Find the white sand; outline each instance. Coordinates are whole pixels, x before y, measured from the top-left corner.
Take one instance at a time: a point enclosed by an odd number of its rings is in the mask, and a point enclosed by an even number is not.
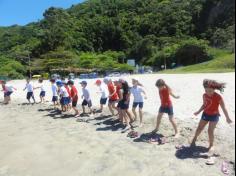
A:
[[[205,159],[200,158],[196,159],[191,158],[181,159],[175,156],[175,144],[186,144],[189,138],[193,133],[198,123],[199,119],[192,119],[193,113],[201,106],[203,90],[202,83],[204,78],[216,79],[227,83],[227,87],[223,95],[232,120],[235,120],[235,73],[228,73],[226,74],[197,74],[175,75],[143,75],[139,76],[140,80],[145,86],[148,96],[144,107],[146,122],[145,127],[137,130],[143,133],[150,132],[154,126],[154,122],[160,103],[158,91],[155,87],[155,83],[158,78],[164,78],[176,94],[182,97],[178,100],[173,100],[175,112],[179,125],[182,130],[182,137],[178,140],[172,142],[162,146],[134,142],[119,131],[111,131],[110,126],[106,124],[106,119],[98,119],[85,123],[77,123],[74,118],[64,119],[53,119],[50,111],[46,111],[50,105],[42,105],[26,106],[17,104],[26,102],[25,97],[26,93],[22,91],[26,81],[12,81],[11,84],[19,90],[12,95],[13,103],[8,106],[0,106],[0,176],[63,176],[67,175],[74,176],[116,176],[120,175],[127,176],[167,176],[188,175],[197,176],[201,175],[208,176],[221,176],[220,165],[223,160],[235,162],[234,153],[235,155],[235,126],[226,124],[224,116],[222,116],[220,123],[216,131],[217,135],[216,139],[217,149],[222,155],[217,161],[216,165],[210,167],[205,165]],[[88,80],[95,107],[99,105],[99,95],[96,93],[97,89],[94,84],[95,80]],[[165,135],[171,135],[173,132],[167,120],[164,120],[161,132]],[[207,147],[207,132],[200,139],[200,144]],[[47,100],[51,101],[51,94],[50,83],[47,81]],[[76,80],[76,86],[80,89],[79,80]],[[234,171],[231,167],[231,175],[235,175]],[[35,94],[39,95],[39,89]]]

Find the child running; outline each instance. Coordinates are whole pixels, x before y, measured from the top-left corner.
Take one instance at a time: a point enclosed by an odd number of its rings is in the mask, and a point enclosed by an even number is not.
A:
[[[90,115],[91,114],[93,113],[92,108],[92,103],[89,91],[88,92],[87,85],[88,85],[86,81],[82,81],[81,83],[83,95],[82,94],[83,103],[82,101],[83,114],[87,114],[86,113],[85,107],[88,106],[90,111]]]
[[[137,107],[139,107],[139,111],[140,123],[139,127],[142,127],[143,125],[143,114],[142,110],[144,106],[144,98],[146,99],[147,99],[146,93],[140,85],[141,85],[139,81],[138,80],[138,79],[133,78],[135,79],[132,79],[133,88],[132,86],[131,91],[131,92],[134,97],[133,108],[132,110],[135,117],[135,122],[137,119],[137,115],[136,111]],[[142,96],[144,95],[144,97]]]
[[[53,95],[52,100],[54,107],[54,109],[57,109],[58,104],[59,106],[58,97],[58,89],[56,83],[57,82],[53,79],[49,81],[51,82],[51,83],[52,95]]]
[[[96,83],[96,84],[99,88],[99,92],[97,92],[101,94],[100,103],[100,110],[97,111],[100,113],[102,113],[105,105],[107,104],[108,97],[109,95],[107,87],[103,84],[102,85],[102,81],[101,80],[97,80]]]
[[[112,114],[112,116],[115,116],[115,111],[113,110],[117,110],[118,111],[116,107],[116,103],[117,103],[119,99],[116,88],[113,83],[111,79],[109,78],[105,78],[104,81],[105,84],[107,85],[109,93],[109,102],[108,106],[110,111]]]
[[[203,104],[200,109],[196,112],[193,114],[196,116],[200,114],[203,111],[202,117],[191,144],[193,146],[197,145],[196,144],[197,139],[208,123],[209,125],[208,129],[209,141],[209,146],[208,148],[209,152],[214,150],[214,133],[217,125],[219,121],[220,115],[219,110],[219,106],[221,107],[226,118],[227,123],[232,123],[232,121],[230,118],[223,99],[220,94],[219,94],[215,91],[218,90],[222,93],[223,92],[225,87],[225,83],[220,83],[216,81],[212,80],[204,80],[203,82],[203,86],[205,90],[205,94],[203,96]]]
[[[177,125],[174,118],[173,106],[170,97],[171,96],[174,98],[179,99],[180,97],[173,94],[172,90],[170,88],[165,82],[164,80],[160,79],[156,82],[156,86],[159,90],[159,93],[161,101],[161,106],[159,109],[159,113],[157,118],[157,122],[155,130],[152,132],[155,133],[159,131],[159,129],[163,115],[166,113],[169,115],[169,119],[175,131],[175,137],[176,139],[179,135],[178,128],[177,130]]]
[[[70,93],[71,92],[72,103],[72,107],[75,112],[75,117],[79,117],[80,116],[79,111],[77,108],[78,98],[78,92],[75,86],[74,87],[74,82],[70,80],[69,82],[68,80],[68,84],[71,89]]]
[[[4,90],[4,100],[3,104],[9,104],[11,100],[11,95],[14,91],[15,90],[16,92],[17,89],[12,86],[7,84],[6,81],[1,81],[3,92]]]
[[[23,91],[27,90],[27,97],[26,97],[30,105],[31,101],[31,97],[33,100],[35,105],[36,102],[34,96],[34,89],[32,84],[29,78],[28,80],[27,78],[26,82],[27,82],[26,86],[23,90]]]
[[[45,101],[46,92],[43,82],[43,78],[40,78],[38,82],[39,82],[39,86],[34,88],[34,90],[37,89],[41,89],[40,96],[39,94],[40,100],[39,104],[40,103],[44,103]]]

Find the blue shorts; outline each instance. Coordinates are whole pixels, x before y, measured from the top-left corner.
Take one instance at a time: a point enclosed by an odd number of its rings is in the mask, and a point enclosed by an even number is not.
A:
[[[101,106],[102,105],[106,105],[107,101],[107,98],[101,98],[100,101]]]
[[[8,97],[14,92],[6,92],[5,94],[4,92],[4,97]]]
[[[138,106],[141,110],[144,106],[144,102],[134,102],[133,104],[133,108],[136,109]]]
[[[209,122],[218,122],[220,117],[219,113],[218,115],[208,115],[204,113],[203,112],[201,119],[202,120]]]
[[[45,97],[46,96],[46,92],[45,91],[41,91],[40,93],[40,97]]]
[[[33,92],[28,92],[27,95],[26,99],[27,97],[28,101],[30,98],[34,98],[34,96]]]
[[[128,110],[129,108],[129,101],[127,104],[126,102],[122,100],[123,101],[120,101],[118,105],[121,110]]]
[[[62,97],[60,101],[60,103],[63,107],[64,106],[69,104],[68,99],[68,97]]]
[[[90,100],[91,101],[83,100],[82,105],[83,106],[93,107],[92,106],[92,101]]]
[[[67,97],[67,100],[68,104],[72,103],[71,97]]]
[[[163,107],[161,106],[159,110],[159,113],[167,113],[169,116],[173,116],[174,114],[172,105],[171,107]]]
[[[58,100],[58,96],[53,96],[52,98],[52,102],[57,102]]]

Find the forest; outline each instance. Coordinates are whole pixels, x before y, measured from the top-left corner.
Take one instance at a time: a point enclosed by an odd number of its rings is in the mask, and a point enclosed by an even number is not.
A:
[[[125,71],[133,70],[134,68],[126,64],[128,59],[135,59],[137,64],[145,66],[151,66],[156,70],[160,70],[162,65],[166,63],[168,69],[174,66],[187,66],[213,60],[215,56],[210,51],[217,49],[234,53],[235,37],[235,0],[88,0],[83,3],[71,6],[72,8],[66,9],[51,7],[44,12],[42,20],[23,26],[14,25],[7,27],[0,27],[0,75],[7,76],[13,78],[22,78],[28,75],[30,69],[35,74],[51,74],[53,70],[62,68],[67,69],[92,69],[100,71],[118,70]]]

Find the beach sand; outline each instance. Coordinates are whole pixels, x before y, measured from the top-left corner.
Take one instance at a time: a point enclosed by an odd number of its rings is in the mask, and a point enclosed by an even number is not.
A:
[[[182,97],[178,100],[173,100],[175,112],[178,124],[182,134],[178,140],[170,136],[174,133],[166,117],[161,126],[160,134],[164,135],[167,139],[167,143],[163,145],[151,144],[144,141],[145,135],[142,135],[141,138],[133,139],[127,137],[127,133],[122,133],[118,124],[114,123],[115,117],[109,117],[108,110],[102,115],[97,114],[93,117],[84,117],[84,122],[78,122],[69,114],[60,115],[53,110],[50,102],[44,104],[26,105],[25,94],[22,90],[26,81],[13,81],[9,82],[19,90],[12,95],[13,103],[7,106],[0,105],[0,176],[102,176],[175,176],[179,175],[186,176],[197,176],[201,175],[206,176],[222,176],[221,165],[223,161],[229,162],[230,172],[231,176],[235,175],[234,162],[235,164],[235,125],[227,125],[223,115],[221,119],[216,131],[216,151],[221,154],[214,166],[206,166],[206,158],[198,156],[193,157],[193,153],[197,151],[205,152],[208,145],[207,132],[206,129],[199,139],[198,146],[194,150],[187,147],[180,150],[175,149],[175,145],[188,145],[188,139],[192,137],[197,126],[200,118],[193,118],[193,113],[201,107],[203,93],[202,82],[204,78],[216,79],[227,83],[227,87],[223,95],[231,117],[235,122],[235,77],[234,73],[228,73],[226,74],[199,74],[177,75],[146,75],[138,76],[140,80],[144,85],[148,95],[148,99],[145,103],[145,124],[143,128],[134,128],[141,134],[145,134],[151,132],[155,126],[156,116],[160,103],[158,91],[155,87],[155,83],[156,79],[161,78],[165,79],[174,92]],[[89,80],[89,89],[92,90],[93,104],[98,107],[99,96],[96,92],[97,89],[94,84],[95,80]],[[47,81],[47,101],[51,100],[50,85]],[[79,89],[78,80],[76,80],[76,85]],[[39,94],[38,90],[35,94]]]

